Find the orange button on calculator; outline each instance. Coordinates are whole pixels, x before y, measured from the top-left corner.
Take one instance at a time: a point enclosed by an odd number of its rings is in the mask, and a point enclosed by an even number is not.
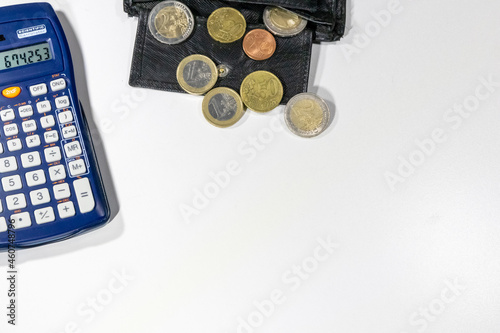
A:
[[[2,91],[2,95],[7,98],[14,98],[18,96],[21,92],[21,88],[19,87],[11,87],[7,88]]]

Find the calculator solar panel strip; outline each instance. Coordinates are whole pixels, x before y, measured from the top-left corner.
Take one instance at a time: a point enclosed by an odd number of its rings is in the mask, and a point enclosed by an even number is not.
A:
[[[8,222],[15,221],[15,246],[20,247],[30,247],[64,239],[105,224],[109,219],[110,211],[87,125],[77,95],[72,61],[68,44],[61,25],[52,7],[45,2],[4,7],[0,7],[0,192],[0,251],[8,247]]]

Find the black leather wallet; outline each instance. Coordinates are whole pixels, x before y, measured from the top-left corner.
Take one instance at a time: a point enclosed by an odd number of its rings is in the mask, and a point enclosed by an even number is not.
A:
[[[343,35],[345,27],[345,0],[232,0],[223,1],[215,0],[180,0],[191,9],[195,18],[194,31],[188,40],[176,45],[163,44],[154,38],[148,27],[148,16],[153,7],[163,1],[141,0],[124,0],[124,10],[128,14],[139,18],[138,27],[129,82],[130,86],[177,92],[185,92],[178,83],[176,77],[177,66],[186,57],[193,54],[202,54],[210,58],[218,65],[225,65],[228,69],[228,75],[219,79],[215,87],[229,87],[239,92],[242,81],[250,73],[260,70],[266,70],[276,75],[283,82],[284,96],[282,103],[286,103],[289,99],[297,94],[307,91],[308,85],[312,44],[339,40]],[[256,61],[249,58],[243,51],[242,40],[229,44],[219,43],[210,37],[207,27],[207,19],[214,10],[223,7],[232,7],[238,9],[244,16],[247,22],[247,31],[258,28],[266,29],[263,20],[263,12],[267,5],[279,6],[289,9],[308,19],[309,23],[306,29],[298,35],[286,38],[276,37],[277,47],[275,54],[268,60]]]

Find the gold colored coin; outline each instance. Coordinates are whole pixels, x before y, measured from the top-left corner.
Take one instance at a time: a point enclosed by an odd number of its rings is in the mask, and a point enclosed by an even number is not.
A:
[[[171,45],[178,44],[189,38],[193,31],[194,27],[194,18],[192,13],[188,7],[182,3],[177,1],[163,1],[154,7],[149,15],[148,22],[149,29],[152,35],[160,42]]]
[[[303,93],[295,96],[288,102],[285,111],[285,121],[289,129],[296,135],[306,138],[314,137],[324,132],[330,123],[331,113],[328,106],[325,101],[315,94],[309,93]]]
[[[226,128],[234,125],[243,117],[245,109],[241,98],[238,93],[229,88],[221,87],[220,88],[216,88],[207,93],[203,101],[203,113],[206,119],[213,125],[217,127]]]
[[[182,60],[177,69],[177,80],[181,87],[187,92],[194,95],[201,95],[213,88],[217,81],[218,77],[218,72],[217,67],[214,62],[207,57],[199,54],[195,54],[187,57],[183,60]]]
[[[274,34],[281,37],[291,37],[297,35],[305,29],[307,25],[307,21],[296,14],[292,12],[282,8],[278,7],[266,7],[264,14],[264,22],[267,28]]]
[[[207,23],[208,32],[213,39],[222,43],[231,43],[240,39],[244,36],[246,29],[246,21],[242,14],[236,9],[228,7],[224,7],[216,10],[209,16]]]
[[[258,112],[267,112],[271,111],[280,105],[284,92],[283,86],[278,77],[271,73],[266,71],[257,71],[248,75],[244,80],[241,86],[241,96],[244,103],[248,108]]]

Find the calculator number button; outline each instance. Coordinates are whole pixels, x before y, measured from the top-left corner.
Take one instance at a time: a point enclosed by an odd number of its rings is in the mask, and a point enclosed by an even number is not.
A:
[[[62,219],[71,217],[75,215],[76,214],[73,202],[69,201],[62,203],[57,206],[58,211],[59,215]]]
[[[45,142],[48,143],[53,143],[58,141],[59,139],[59,135],[57,131],[53,130],[54,131],[45,132],[44,134]]]
[[[83,159],[79,159],[74,161],[73,161],[68,164],[69,169],[71,176],[77,176],[86,173],[87,169],[86,168],[85,162]]]
[[[15,114],[13,109],[8,109],[0,111],[0,117],[2,121],[7,122],[5,121],[10,121],[15,119]]]
[[[82,214],[87,213],[93,210],[95,206],[95,202],[90,184],[89,180],[88,178],[85,178],[74,181],[73,185],[74,187],[80,211]]]
[[[21,155],[21,159],[22,165],[24,168],[28,168],[41,165],[41,160],[40,153],[38,152],[32,152],[30,153],[26,153]]]
[[[50,101],[40,101],[42,102],[38,102],[36,105],[38,113],[43,113],[50,112],[52,109]]]
[[[66,172],[64,166],[65,165],[58,165],[49,168],[49,173],[51,181],[53,182],[65,179],[66,177]]]
[[[40,120],[42,128],[49,128],[55,126],[55,120],[54,116],[50,115],[49,116],[45,116],[40,118]]]
[[[50,163],[61,160],[61,152],[59,147],[57,146],[53,146],[55,147],[46,148],[44,151],[45,158],[48,164],[49,163]]]
[[[37,127],[35,120],[30,120],[22,123],[23,131],[26,133],[36,131]]]
[[[47,94],[48,91],[45,83],[41,83],[43,84],[39,84],[31,86],[29,88],[31,95],[34,97],[42,95]]]
[[[66,183],[62,183],[64,184],[59,184],[54,186],[53,188],[54,194],[54,198],[57,200],[65,199],[70,197],[71,194],[69,185]]]
[[[51,222],[55,221],[55,216],[54,211],[52,207],[49,207],[40,209],[34,211],[35,219],[37,224],[42,224]]]
[[[21,88],[19,87],[11,87],[7,88],[2,91],[2,95],[7,98],[14,98],[18,96],[21,92]]]
[[[43,170],[38,170],[30,172],[29,172],[25,174],[26,180],[26,184],[27,182],[28,187],[34,187],[32,186],[42,185],[46,183],[46,179],[45,174]]]
[[[4,132],[7,137],[17,135],[19,132],[17,124],[9,124],[4,126]]]
[[[6,158],[0,159],[0,173],[4,173],[17,170],[18,168],[17,162],[15,158],[16,157],[11,156]]]
[[[82,149],[79,141],[74,141],[64,145],[64,149],[68,158],[74,157],[82,154]]]
[[[73,115],[71,111],[67,111],[59,113],[58,118],[59,118],[59,122],[62,124],[68,123],[73,121]]]
[[[29,148],[32,148],[40,145],[41,143],[39,135],[34,135],[26,137],[26,143]]]
[[[63,137],[66,139],[72,138],[77,136],[77,131],[75,126],[73,125],[65,127],[62,129]]]
[[[22,119],[23,118],[29,117],[33,115],[33,109],[31,105],[26,105],[18,108],[19,115]]]
[[[54,80],[50,82],[50,86],[53,92],[62,90],[66,88],[66,81],[62,78],[60,79]]]
[[[33,205],[37,205],[44,204],[50,202],[50,197],[48,189],[44,188],[44,189],[37,190],[35,191],[31,191],[30,194],[31,201]]]
[[[7,196],[6,199],[7,206],[8,210],[14,211],[14,210],[26,208],[27,205],[26,200],[24,194],[17,194],[15,195]]]
[[[56,109],[58,109],[65,108],[70,106],[70,101],[68,96],[63,96],[55,99]]]
[[[10,219],[13,223],[16,229],[19,229],[28,227],[32,224],[30,216],[28,212],[22,212],[24,213],[15,214],[11,215]]]
[[[4,144],[0,143],[0,153],[1,155],[4,151],[3,145]]]
[[[20,139],[14,139],[7,141],[7,144],[9,151],[17,151],[22,149],[22,143]]]
[[[19,175],[13,175],[15,176],[5,177],[1,179],[3,190],[6,192],[8,192],[21,189],[22,188],[22,184],[21,179]]]

